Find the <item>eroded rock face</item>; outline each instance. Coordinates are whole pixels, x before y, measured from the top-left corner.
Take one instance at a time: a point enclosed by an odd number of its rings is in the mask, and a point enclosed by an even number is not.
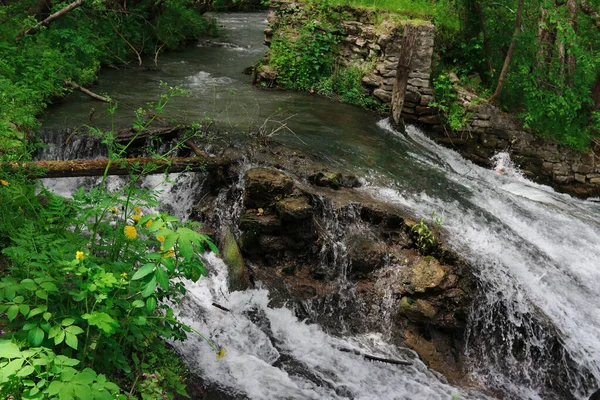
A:
[[[463,377],[459,360],[453,362],[436,360],[427,349],[440,347],[442,342],[450,354],[460,354],[466,313],[473,287],[465,264],[438,243],[432,248],[433,256],[420,254],[416,245],[411,220],[417,219],[406,214],[404,210],[373,198],[366,192],[356,188],[358,179],[338,171],[330,171],[300,155],[282,151],[271,151],[272,155],[254,155],[264,166],[253,168],[245,172],[241,214],[237,220],[238,244],[245,262],[250,268],[254,279],[269,289],[273,306],[290,306],[296,309],[298,316],[320,324],[330,331],[358,333],[381,329],[400,345],[413,347],[433,367],[444,365],[440,370],[449,377]]]

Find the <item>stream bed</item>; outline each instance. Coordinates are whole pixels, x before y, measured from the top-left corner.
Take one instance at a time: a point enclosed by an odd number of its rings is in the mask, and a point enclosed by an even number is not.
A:
[[[469,317],[466,355],[470,362],[470,374],[483,388],[492,388],[512,399],[586,399],[600,384],[600,202],[576,199],[525,179],[506,154],[496,155],[496,170],[486,170],[433,143],[417,127],[409,127],[406,137],[393,130],[380,116],[352,106],[336,103],[310,94],[281,91],[258,90],[250,85],[250,77],[241,73],[263,54],[262,31],[266,23],[265,13],[216,14],[223,34],[217,39],[203,40],[185,52],[161,55],[158,70],[103,70],[94,91],[108,94],[120,103],[115,125],[124,126],[132,121],[134,110],[156,100],[161,92],[160,81],[189,90],[190,95],[174,99],[166,111],[181,122],[215,120],[219,125],[231,127],[231,141],[244,141],[242,131],[268,117],[288,118],[291,132],[281,132],[275,140],[299,149],[331,165],[358,175],[364,184],[360,190],[380,200],[403,206],[432,223],[432,212],[441,219],[446,243],[474,266],[481,287]],[[492,399],[477,390],[452,387],[417,359],[411,366],[394,366],[365,360],[355,354],[338,351],[341,347],[398,359],[414,358],[412,351],[390,345],[381,334],[340,337],[329,335],[320,327],[300,321],[289,308],[269,308],[267,289],[228,293],[226,271],[220,258],[208,256],[212,276],[188,287],[189,296],[178,312],[187,323],[204,332],[227,349],[227,357],[216,361],[211,349],[194,339],[175,344],[186,360],[210,382],[243,399]],[[45,112],[43,129],[47,130],[84,125],[93,106],[95,123],[104,127],[113,123],[105,107],[76,92]],[[184,219],[190,213],[192,194],[200,185],[192,175],[173,176],[177,184],[165,184],[161,202]],[[95,184],[93,178],[44,180],[47,187],[66,195],[81,185]],[[567,377],[564,395],[547,396],[542,388],[559,371]],[[233,310],[229,315],[210,306],[214,301]],[[41,157],[52,158],[51,150]],[[120,177],[112,183],[118,188]]]

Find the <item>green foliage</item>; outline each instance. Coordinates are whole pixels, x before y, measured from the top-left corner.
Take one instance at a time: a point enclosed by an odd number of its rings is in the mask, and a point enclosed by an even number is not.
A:
[[[100,185],[87,191],[82,188],[69,199],[56,196],[14,169],[10,174],[0,170],[0,244],[8,261],[7,273],[0,281],[0,313],[5,313],[7,321],[3,328],[7,341],[0,342],[0,396],[19,398],[113,398],[122,385],[131,386],[131,393],[138,391],[143,398],[172,398],[175,392],[183,393],[181,377],[165,360],[175,365],[161,339],[183,339],[193,330],[176,319],[171,306],[180,302],[185,292],[184,280],[196,281],[207,274],[202,255],[206,250],[218,251],[206,235],[199,233],[199,223],[183,223],[169,214],[144,212],[159,205],[155,193],[137,186],[140,175],[131,174],[130,180],[118,193],[106,189],[106,172]],[[113,132],[99,133],[109,146],[109,163],[118,163],[129,145],[116,145]],[[172,87],[155,106],[154,113],[158,117],[169,100],[181,91]],[[152,382],[142,379],[139,388],[135,386],[143,374],[148,374],[155,374]],[[138,134],[144,131],[153,120],[144,123],[137,121]],[[119,387],[94,371],[101,371],[117,381]],[[164,397],[153,397],[157,383]],[[223,352],[207,340],[219,355]]]
[[[584,150],[598,137],[598,132],[593,126],[591,88],[600,71],[599,53],[600,31],[589,16],[582,12],[578,13],[575,25],[566,9],[566,2],[557,4],[548,0],[525,2],[523,22],[499,104],[504,110],[516,114],[526,126],[531,128],[545,137],[551,137],[574,148]],[[436,37],[437,75],[444,75],[454,70],[462,82],[467,82],[475,76],[478,83],[468,88],[485,98],[495,89],[514,30],[516,1],[480,2],[484,18],[487,49],[484,43],[484,34],[477,9],[472,0],[456,1],[456,8],[461,16],[460,33],[450,36],[442,35],[441,41]],[[456,126],[460,125],[462,118],[458,109],[452,109],[451,101],[441,101],[436,86],[436,102],[442,105],[448,121]],[[569,56],[576,62],[573,70],[568,66]],[[546,29],[548,34],[544,40],[541,29]],[[591,3],[591,7],[600,8],[600,3]],[[438,79],[438,87],[446,84]]]
[[[433,233],[427,224],[425,223],[423,217],[419,223],[415,224],[410,230],[416,235],[416,243],[417,247],[422,254],[426,254],[434,247],[435,243],[435,238]]]
[[[323,77],[327,77],[331,74],[335,53],[335,47],[340,39],[332,33],[336,29],[333,23],[325,19],[312,19],[301,21],[298,28],[280,32],[273,40],[270,52],[270,63],[278,72],[278,82],[286,87],[297,89],[313,89]]]
[[[366,89],[362,86],[361,82],[364,72],[354,66],[347,68],[338,68],[329,76],[324,78],[317,84],[316,89],[317,93],[343,102],[377,110],[383,111],[381,103],[369,95]]]
[[[87,3],[55,20],[47,27],[43,27],[31,34],[18,38],[23,31],[37,22],[31,14],[31,1],[20,0],[0,7],[0,115],[0,154],[9,154],[13,160],[24,158],[28,153],[22,141],[25,134],[38,128],[39,124],[36,117],[52,99],[62,96],[67,92],[63,81],[71,80],[81,85],[92,83],[101,64],[114,63],[127,63],[137,52],[155,54],[162,50],[178,48],[207,29],[207,24],[201,16],[196,2],[191,0],[141,1],[131,1],[127,10],[115,9],[116,5],[107,6],[101,1]],[[65,6],[65,2],[53,2],[53,13]]]
[[[441,112],[446,124],[449,125],[452,130],[458,130],[466,126],[469,119],[469,115],[462,105],[457,102],[457,97],[453,82],[451,80],[446,74],[442,74],[433,80],[434,92],[434,101],[429,104],[430,106],[435,107]]]

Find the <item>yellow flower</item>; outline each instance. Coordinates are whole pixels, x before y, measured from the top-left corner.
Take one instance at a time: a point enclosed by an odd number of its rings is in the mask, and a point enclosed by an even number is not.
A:
[[[109,210],[114,214],[118,214],[118,209],[115,207],[111,207]]]
[[[174,249],[172,246],[170,249],[163,254],[163,258],[169,258],[174,257]],[[161,244],[160,248],[161,252],[164,252],[164,248]]]
[[[141,219],[141,215],[137,214],[133,214],[135,215],[132,215],[132,218],[136,223],[140,221]]]
[[[1,180],[0,178],[0,184],[4,186],[8,186],[10,184],[5,180]]]
[[[125,279],[126,279],[128,275],[126,274],[128,273],[123,272],[120,276],[124,278]]]
[[[135,227],[128,225],[124,227],[124,233],[127,238],[131,240],[135,239],[137,235],[137,231],[136,231]]]
[[[160,235],[155,238],[160,242],[164,242],[165,238],[165,236]]]
[[[77,251],[76,254],[76,259],[79,260],[83,260],[85,257],[84,253],[80,251]]]
[[[151,224],[152,226],[153,221],[151,219],[147,221],[145,225],[146,228],[150,228]]]
[[[217,353],[216,359],[220,359],[224,357],[226,352],[224,348],[221,348]]]
[[[140,207],[139,206],[135,206],[137,207],[134,207],[134,213],[138,215],[141,215],[142,211]]]

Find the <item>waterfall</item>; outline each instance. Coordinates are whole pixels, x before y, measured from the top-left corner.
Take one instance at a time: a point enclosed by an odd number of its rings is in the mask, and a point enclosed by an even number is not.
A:
[[[527,180],[512,164],[507,154],[500,154],[495,158],[497,165],[494,170],[487,170],[474,165],[451,150],[439,146],[427,138],[416,127],[408,127],[408,136],[413,142],[414,149],[423,155],[414,162],[425,163],[443,172],[451,183],[467,189],[466,196],[449,201],[429,194],[405,192],[375,185],[365,188],[379,198],[408,207],[418,214],[427,215],[434,210],[443,217],[443,224],[448,244],[475,265],[481,283],[480,294],[470,316],[468,341],[473,370],[480,380],[522,399],[545,399],[543,387],[548,385],[566,398],[585,398],[600,383],[600,342],[598,338],[600,323],[600,270],[597,265],[600,257],[600,206],[593,202],[578,200]]]

